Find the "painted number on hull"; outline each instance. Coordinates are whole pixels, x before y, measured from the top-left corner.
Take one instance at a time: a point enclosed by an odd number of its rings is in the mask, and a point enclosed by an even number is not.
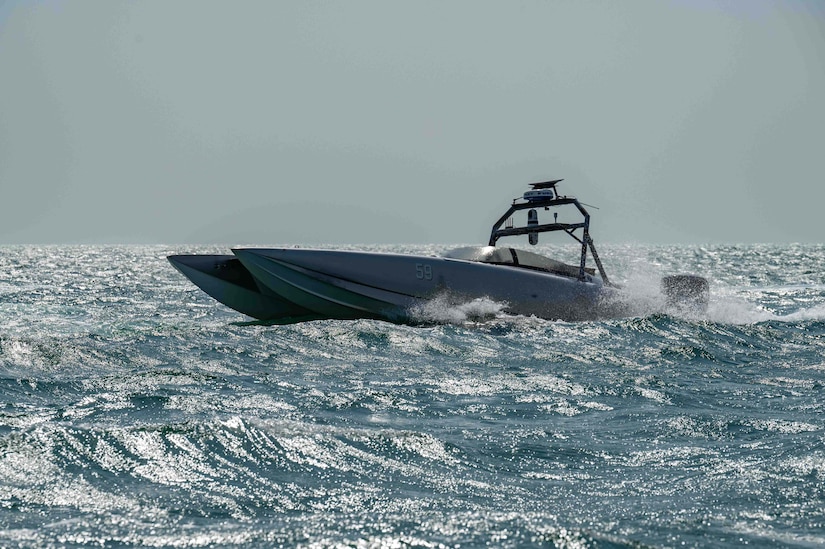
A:
[[[430,264],[416,263],[416,278],[426,280],[432,280],[433,277],[432,272],[432,268]]]

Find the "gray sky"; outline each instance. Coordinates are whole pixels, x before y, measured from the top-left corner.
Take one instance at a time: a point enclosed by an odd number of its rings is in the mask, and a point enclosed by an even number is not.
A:
[[[825,3],[820,0],[482,1],[210,2],[205,0],[0,2],[0,243],[485,243],[494,220],[531,181],[565,177],[561,189],[592,205],[596,241],[667,243],[758,242],[825,242]]]

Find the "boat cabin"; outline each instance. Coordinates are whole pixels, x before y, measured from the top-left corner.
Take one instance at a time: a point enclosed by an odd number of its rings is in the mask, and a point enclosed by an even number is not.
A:
[[[580,267],[571,265],[528,251],[505,247],[485,246],[487,247],[464,247],[452,250],[444,255],[445,258],[456,259],[498,265],[504,265],[551,273],[573,278],[578,278]],[[595,273],[593,268],[585,268],[585,280],[590,281]]]

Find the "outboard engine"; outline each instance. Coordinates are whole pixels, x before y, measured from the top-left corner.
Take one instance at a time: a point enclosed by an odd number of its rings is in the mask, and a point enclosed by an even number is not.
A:
[[[531,209],[528,211],[528,215],[527,226],[538,226],[538,215],[536,209]],[[538,242],[538,232],[529,232],[528,235],[529,243],[532,245],[536,245]]]
[[[663,277],[662,282],[662,290],[666,298],[666,303],[668,308],[679,308],[683,309],[687,308],[699,312],[703,312],[707,309],[709,301],[709,284],[706,278],[696,275],[672,275]]]

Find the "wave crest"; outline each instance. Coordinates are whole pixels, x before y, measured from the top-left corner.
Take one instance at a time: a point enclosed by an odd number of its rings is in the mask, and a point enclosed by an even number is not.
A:
[[[476,298],[469,301],[463,301],[445,293],[427,301],[422,302],[412,307],[409,311],[410,319],[415,323],[432,324],[462,324],[468,322],[480,322],[497,318],[503,316],[507,303],[495,301],[486,297]]]

